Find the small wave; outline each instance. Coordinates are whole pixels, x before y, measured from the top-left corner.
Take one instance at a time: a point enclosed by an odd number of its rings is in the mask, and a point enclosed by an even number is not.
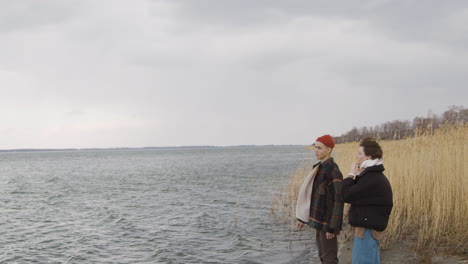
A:
[[[157,249],[152,255],[152,259],[154,259],[158,261],[158,262],[170,264],[168,263],[174,263],[175,261],[175,260],[169,257],[167,253],[167,250]]]
[[[45,180],[46,183],[56,183],[60,181],[60,178],[55,176],[56,177],[52,177],[50,178]]]
[[[86,263],[87,260],[88,259],[82,256],[75,255],[70,257],[67,260],[67,264],[82,263]]]
[[[48,198],[47,196],[47,201],[50,202],[51,202],[58,199],[59,199],[61,202],[63,197],[64,199],[65,195],[62,193],[58,193],[54,194],[51,194]]]
[[[10,194],[35,194],[35,192],[20,190],[22,189],[17,189],[12,191],[11,190]]]

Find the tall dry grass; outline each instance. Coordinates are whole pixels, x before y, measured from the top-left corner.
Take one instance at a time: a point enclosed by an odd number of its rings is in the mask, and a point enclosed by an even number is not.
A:
[[[380,142],[384,152],[384,165],[386,169],[384,173],[388,178],[392,186],[394,205],[387,230],[384,245],[408,237],[417,237],[417,248],[422,249],[439,249],[447,252],[462,253],[468,251],[468,177],[466,169],[468,169],[468,124],[457,126],[447,126],[427,134],[422,133],[416,137],[395,141],[384,141]],[[300,186],[310,170],[313,160],[305,160],[300,168],[292,176],[282,196],[277,196],[272,203],[271,212],[282,223],[291,223],[291,230],[294,225],[295,203]],[[344,175],[348,172],[350,165],[356,158],[358,143],[346,143],[335,146],[335,159]]]

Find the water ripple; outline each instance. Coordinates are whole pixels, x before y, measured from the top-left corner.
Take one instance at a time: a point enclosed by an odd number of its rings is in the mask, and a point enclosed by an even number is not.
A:
[[[288,229],[272,228],[268,208],[271,195],[266,191],[272,186],[264,186],[273,178],[284,179],[301,163],[303,155],[302,148],[240,148],[128,151],[98,151],[23,153],[0,153],[0,162],[0,223],[2,227],[0,263],[268,263],[286,263],[300,255],[299,259],[310,258],[310,254],[302,256],[307,247],[297,243],[295,252],[290,251],[290,234]]]

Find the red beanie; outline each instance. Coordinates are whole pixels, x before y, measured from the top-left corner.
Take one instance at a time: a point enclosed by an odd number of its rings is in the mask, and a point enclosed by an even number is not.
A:
[[[327,146],[331,148],[334,148],[335,144],[333,138],[329,135],[326,135],[319,137],[315,140],[321,142]]]

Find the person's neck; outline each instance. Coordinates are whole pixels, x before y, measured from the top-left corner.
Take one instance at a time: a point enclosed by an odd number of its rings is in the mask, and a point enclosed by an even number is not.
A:
[[[331,157],[331,155],[329,155],[320,160],[321,164],[322,163]]]

